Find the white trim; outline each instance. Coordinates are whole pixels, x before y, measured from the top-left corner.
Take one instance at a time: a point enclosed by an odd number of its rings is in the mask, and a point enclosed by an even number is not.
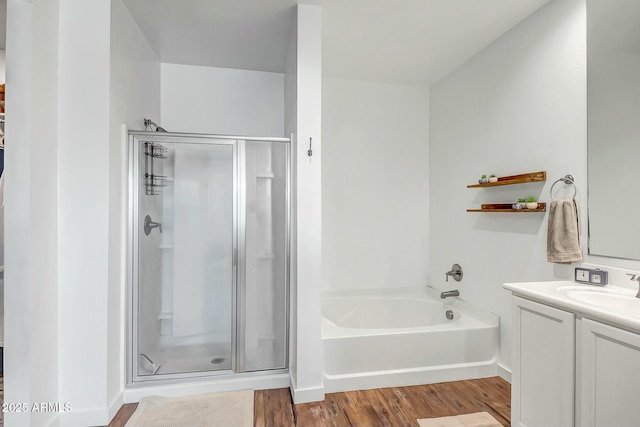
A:
[[[446,367],[441,366],[421,368],[359,373],[361,374],[329,375],[324,373],[324,382],[328,393],[370,389],[427,384],[491,377],[496,376],[497,372],[495,361],[491,360],[487,362],[453,365]]]
[[[128,262],[129,251],[128,238],[129,193],[129,167],[128,126],[122,122],[120,131],[121,147],[120,159],[121,163],[121,213],[120,224],[121,228],[120,233],[120,298],[119,302],[120,310],[120,326],[119,333],[120,347],[119,386],[118,394],[116,397],[122,405],[127,375],[127,361],[126,357],[128,348],[127,339],[127,306]]]
[[[317,387],[308,388],[302,389],[296,389],[291,383],[290,388],[291,393],[294,404],[299,404],[313,402],[324,401],[325,397],[325,389],[324,385]]]
[[[106,407],[102,408],[76,410],[74,407],[71,412],[61,413],[60,416],[59,425],[67,427],[75,427],[98,426],[108,424],[108,412]]]
[[[260,141],[267,142],[280,142],[289,143],[291,142],[290,138],[282,137],[265,137],[253,136],[231,135],[200,133],[172,132],[142,131],[133,130],[128,134],[135,136],[139,141],[150,142],[158,140],[164,140],[170,137],[175,137],[179,138],[186,137],[192,138],[191,142],[198,142],[193,140],[194,138],[209,139],[240,140],[256,142]]]
[[[510,369],[507,368],[503,365],[498,363],[497,368],[497,375],[506,381],[510,383],[511,383],[512,374]]]
[[[123,404],[123,393],[121,392],[117,394],[109,405],[107,410],[108,414],[108,418],[109,422],[113,419]]]
[[[60,425],[60,418],[59,416],[55,416],[50,422],[48,425],[48,427],[59,427]]]

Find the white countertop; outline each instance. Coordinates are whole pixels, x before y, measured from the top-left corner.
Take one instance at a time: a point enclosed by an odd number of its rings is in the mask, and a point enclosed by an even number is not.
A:
[[[558,289],[569,287],[580,290],[597,292],[599,287],[581,284],[571,281],[546,281],[542,282],[528,282],[506,283],[502,286],[516,295],[579,314],[594,320],[598,320],[640,333],[640,310],[630,309],[614,309],[598,304],[596,300],[592,303],[582,302],[568,296]],[[629,289],[609,285],[602,287],[613,292],[626,295],[635,295],[635,291]]]

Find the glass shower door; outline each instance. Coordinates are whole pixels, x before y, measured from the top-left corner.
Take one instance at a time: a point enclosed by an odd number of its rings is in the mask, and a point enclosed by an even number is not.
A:
[[[230,371],[235,368],[234,352],[236,321],[235,305],[236,220],[236,146],[233,140],[193,140],[181,141],[175,137],[157,137],[151,142],[140,142],[138,146],[137,249],[138,261],[136,290],[134,286],[134,303],[137,308],[137,328],[134,328],[135,378],[216,371]]]
[[[241,150],[241,169],[243,193],[241,200],[242,227],[241,232],[241,242],[242,264],[240,268],[240,283],[241,291],[239,311],[245,313],[238,340],[239,354],[239,370],[254,371],[285,368],[287,359],[287,335],[288,289],[287,285],[289,212],[288,189],[288,145],[282,142],[260,141],[246,141]]]
[[[130,328],[128,376],[131,382],[140,382],[283,369],[287,368],[289,235],[289,140],[242,140],[213,136],[161,133],[133,132],[131,138],[131,245]]]

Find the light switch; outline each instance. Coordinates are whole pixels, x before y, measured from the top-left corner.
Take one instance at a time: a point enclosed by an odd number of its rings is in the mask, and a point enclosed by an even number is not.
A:
[[[590,279],[590,269],[575,268],[575,281],[579,282],[588,283],[589,283]]]

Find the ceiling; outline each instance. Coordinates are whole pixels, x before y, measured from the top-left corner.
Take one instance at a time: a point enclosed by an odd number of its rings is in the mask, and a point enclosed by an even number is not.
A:
[[[550,0],[322,0],[323,16],[323,75],[338,78],[418,85],[428,85],[446,75]],[[293,23],[295,0],[123,0],[132,15],[163,62],[278,72],[284,71],[287,42]]]
[[[408,84],[427,85],[445,76],[547,2],[547,0],[325,0],[323,22],[323,74],[327,76]]]
[[[278,72],[283,72],[288,39],[292,26],[296,0],[124,0],[125,4],[149,41],[164,62]]]

